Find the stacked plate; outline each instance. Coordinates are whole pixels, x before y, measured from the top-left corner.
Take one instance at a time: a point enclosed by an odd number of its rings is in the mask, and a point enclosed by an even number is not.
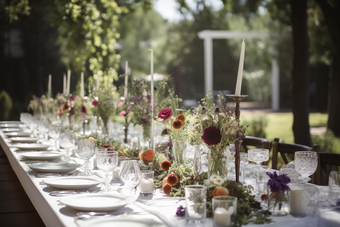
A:
[[[8,139],[13,143],[36,143],[39,139],[40,138],[28,137],[12,137]]]
[[[93,177],[77,176],[71,177],[73,176],[69,177],[63,177],[51,179],[44,180],[44,181],[47,185],[58,189],[71,190],[76,190],[87,189],[96,186],[101,183],[103,182],[103,180]]]
[[[24,143],[22,144],[15,144],[14,146],[18,148],[20,150],[26,151],[30,151],[45,150],[50,147],[49,145],[34,143]]]
[[[82,211],[94,211],[101,212],[118,210],[119,209],[136,200],[130,197],[125,196],[118,193],[89,193],[87,194],[81,194],[67,197],[60,199],[60,202],[74,209]]]
[[[9,132],[4,134],[8,137],[30,137],[31,133],[23,132]]]
[[[70,172],[74,170],[80,166],[79,164],[64,162],[60,162],[56,163],[41,163],[29,164],[28,167],[35,171],[43,173],[65,173]]]
[[[60,152],[56,151],[47,151],[45,152],[33,152],[22,154],[21,154],[23,158],[31,160],[54,160],[63,156],[62,155]]]

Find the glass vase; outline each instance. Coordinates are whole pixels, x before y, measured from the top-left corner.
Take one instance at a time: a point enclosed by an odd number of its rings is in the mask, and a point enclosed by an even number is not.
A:
[[[218,176],[222,178],[222,179],[226,179],[226,161],[225,156],[223,150],[219,149],[210,149],[208,153],[208,175],[210,179],[213,176]]]
[[[107,135],[108,133],[108,123],[109,119],[103,119],[102,117],[102,124],[103,122],[102,127],[102,135]]]
[[[143,130],[140,142],[142,148],[143,147],[147,147],[148,149],[152,149],[151,146],[150,131],[150,127],[151,129],[150,125],[143,125]]]
[[[196,175],[197,173],[197,175],[201,172],[202,168],[201,157],[200,145],[194,145],[193,150],[194,148],[194,155],[193,168]]]
[[[175,162],[179,165],[181,165],[185,163],[184,150],[186,147],[186,142],[184,141],[180,141],[177,140],[173,141],[173,157]]]
[[[267,199],[268,203],[268,210],[275,216],[284,216],[288,214],[289,212],[290,205],[289,204],[289,191],[284,191],[272,192],[270,189],[270,187],[267,187],[268,197]]]

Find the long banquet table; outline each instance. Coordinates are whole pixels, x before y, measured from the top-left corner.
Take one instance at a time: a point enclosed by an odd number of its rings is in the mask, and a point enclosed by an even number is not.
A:
[[[29,198],[46,226],[57,226],[55,227],[65,226],[69,227],[76,226],[84,226],[87,221],[76,221],[75,218],[77,211],[64,205],[59,202],[60,197],[55,197],[48,194],[52,191],[56,190],[41,183],[45,179],[34,176],[38,173],[30,170],[25,161],[21,159],[20,154],[22,152],[17,150],[3,132],[0,129],[0,144],[6,154],[14,172],[15,172]],[[189,226],[186,222],[185,218],[176,217],[175,214],[178,206],[181,204],[185,205],[185,201],[171,198],[165,195],[160,191],[156,191],[152,197],[146,198],[139,197],[138,200],[144,202],[149,199],[150,200],[148,204],[156,211],[166,216],[167,219],[175,226]],[[329,208],[329,213],[326,213],[326,218],[322,220],[316,216],[312,218],[295,218],[289,215],[282,217],[272,217],[273,222],[269,224],[258,225],[252,224],[246,226],[273,226],[271,227],[286,226],[339,226],[340,220],[340,213]],[[161,222],[156,216],[146,212],[132,203],[116,211],[111,213],[115,215],[130,215],[126,217],[146,219],[146,218]],[[213,226],[213,222],[212,218],[207,218],[206,222],[200,226]],[[121,193],[127,193],[127,188],[123,187],[119,188]],[[99,172],[97,176],[101,176]],[[75,159],[75,161],[81,161],[79,160]],[[132,212],[135,214],[128,214]],[[90,190],[96,189],[95,187]]]

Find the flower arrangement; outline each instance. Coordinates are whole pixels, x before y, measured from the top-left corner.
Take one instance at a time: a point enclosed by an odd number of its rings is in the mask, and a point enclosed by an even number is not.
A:
[[[150,139],[150,128],[152,119],[151,118],[151,113],[152,109],[151,102],[151,90],[150,83],[143,79],[140,80],[136,79],[132,79],[131,86],[129,86],[129,93],[128,97],[132,104],[132,107],[129,103],[126,108],[130,108],[133,113],[133,117],[132,121],[136,124],[140,125],[144,128],[143,135],[143,139],[147,141]],[[166,100],[164,98],[165,89],[167,86],[167,81],[165,80],[160,82],[158,87],[154,87],[154,103],[154,111],[158,113],[158,110],[164,106]]]
[[[246,130],[246,127],[240,126],[239,122],[236,118],[234,113],[228,112],[226,110],[224,98],[222,94],[220,93],[217,98],[216,105],[213,101],[213,97],[208,92],[205,98],[202,99],[197,107],[193,112],[193,116],[187,129],[188,138],[190,145],[198,145],[202,144],[209,148],[208,159],[209,163],[208,168],[209,175],[216,175],[225,176],[226,170],[224,163],[225,161],[225,150],[229,144],[233,144],[237,139],[238,134],[244,134]]]
[[[268,172],[266,173],[270,178],[268,181],[268,185],[270,189],[270,194],[268,195],[265,194],[261,196],[261,199],[265,201],[267,200],[268,202],[268,207],[269,211],[273,212],[274,215],[278,214],[282,215],[287,213],[282,209],[283,207],[283,203],[287,201],[288,201],[288,197],[287,192],[291,191],[290,190],[290,186],[289,188],[288,183],[290,183],[290,178],[285,174],[279,174],[278,176],[276,172],[272,173]]]
[[[183,151],[185,147],[187,139],[186,126],[187,128],[186,120],[186,116],[190,110],[182,114],[178,112],[182,111],[179,107],[179,103],[183,100],[175,96],[173,91],[169,90],[170,96],[169,94],[169,99],[170,107],[166,109],[162,109],[157,116],[159,121],[163,122],[165,124],[166,130],[168,134],[173,145],[172,151],[174,156],[174,160],[179,164],[183,164],[184,162]]]
[[[102,87],[101,89],[96,89],[93,93],[93,95],[98,98],[96,98],[92,101],[92,105],[93,105],[96,111],[101,118],[103,122],[104,129],[104,133],[107,133],[107,125],[109,120],[111,116],[115,113],[117,105],[116,104],[116,100],[118,95],[116,92],[116,87],[112,85],[110,85],[106,87]]]
[[[41,98],[39,98],[33,95],[33,99],[30,102],[27,108],[28,110],[32,110],[33,111],[33,115],[37,115],[42,113],[44,108],[44,104]]]

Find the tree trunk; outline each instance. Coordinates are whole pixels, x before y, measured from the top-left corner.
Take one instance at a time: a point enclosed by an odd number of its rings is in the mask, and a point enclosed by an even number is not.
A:
[[[294,118],[293,125],[293,130],[295,143],[311,146],[311,140],[309,122],[309,77],[308,73],[309,51],[309,41],[307,31],[307,0],[291,0],[291,17],[292,29],[293,51],[293,66],[291,76],[291,96],[292,110]]]
[[[339,106],[340,100],[340,68],[339,70],[340,64],[340,5],[339,1],[333,1],[333,5],[330,5],[327,1],[323,0],[316,0],[320,7],[324,15],[327,26],[333,43],[335,47],[333,54],[333,58],[331,70],[330,86],[329,99],[329,104],[328,111],[329,115],[328,120],[328,126],[327,124],[328,129],[332,130],[336,136],[340,136],[340,104]]]

